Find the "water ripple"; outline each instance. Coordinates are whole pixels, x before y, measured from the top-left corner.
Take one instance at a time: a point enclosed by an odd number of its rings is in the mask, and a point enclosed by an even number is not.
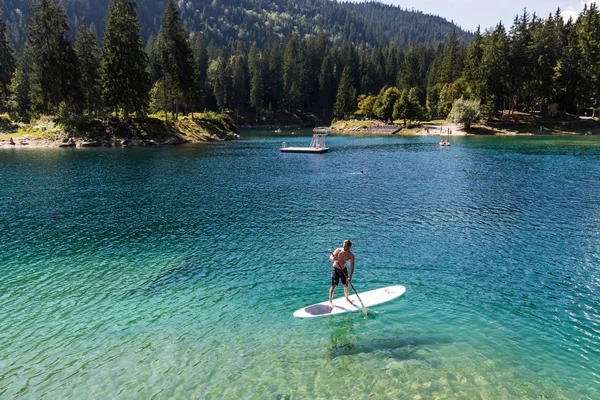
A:
[[[596,161],[600,151],[598,138],[456,138],[454,147],[441,151],[434,138],[384,137],[330,137],[331,154],[315,156],[279,154],[279,137],[259,136],[233,143],[163,149],[7,152],[0,157],[0,172],[5,180],[0,192],[0,397],[112,398],[116,397],[173,398],[409,398],[599,398],[600,394],[600,170]],[[327,249],[339,246],[344,238],[352,238],[357,259],[355,284],[360,291],[400,283],[409,289],[402,299],[374,309],[371,319],[356,314],[305,322],[291,318],[293,310],[327,298],[330,267]],[[310,137],[297,135],[298,143]]]

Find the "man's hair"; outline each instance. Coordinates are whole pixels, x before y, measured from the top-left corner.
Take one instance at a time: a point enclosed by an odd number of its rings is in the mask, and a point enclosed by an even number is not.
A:
[[[344,242],[344,246],[345,248],[347,244],[349,249],[350,247],[351,249],[352,244],[353,243],[349,240],[345,240]]]

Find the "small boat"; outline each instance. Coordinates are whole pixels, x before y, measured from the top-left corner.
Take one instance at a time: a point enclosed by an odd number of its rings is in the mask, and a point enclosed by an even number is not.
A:
[[[273,132],[280,133],[282,132],[282,130],[278,128],[278,129]]]

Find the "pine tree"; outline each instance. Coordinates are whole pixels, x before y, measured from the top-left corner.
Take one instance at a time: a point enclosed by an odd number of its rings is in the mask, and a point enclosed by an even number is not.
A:
[[[580,83],[582,87],[582,91],[584,106],[591,106],[597,108],[600,104],[600,75],[597,68],[600,64],[600,15],[596,3],[592,3],[588,6],[585,6],[583,11],[576,22],[575,27],[577,37],[576,46],[580,56],[578,68],[581,75]]]
[[[235,113],[239,116],[246,102],[247,92],[249,86],[248,83],[248,76],[246,54],[245,46],[240,42],[238,42],[236,53],[231,60],[231,67],[232,75],[231,79],[232,89],[232,102]]]
[[[75,52],[77,56],[79,65],[81,87],[82,91],[82,108],[89,113],[97,111],[101,108],[100,68],[101,62],[101,52],[96,38],[91,29],[87,24],[85,16],[77,32],[75,47]]]
[[[105,104],[113,108],[118,113],[119,108],[123,110],[123,116],[125,120],[129,119],[130,113],[136,111],[145,112],[148,106],[150,83],[149,75],[147,71],[148,59],[143,47],[139,24],[137,17],[137,6],[135,2],[130,0],[111,0],[106,21],[106,29],[103,43],[104,47],[104,54],[101,71],[101,78],[103,89],[103,96]]]
[[[321,110],[321,118],[325,121],[330,120],[333,116],[333,109],[332,105],[334,104],[336,94],[335,89],[336,85],[335,80],[334,62],[329,50],[327,50],[322,61],[318,79],[319,87],[319,103]]]
[[[458,42],[456,29],[453,31],[449,41],[448,46],[445,51],[443,57],[440,70],[438,71],[439,75],[438,83],[445,84],[454,82],[461,74],[463,69],[464,61],[461,55],[461,49]]]
[[[346,118],[347,114],[352,113],[356,108],[356,90],[352,84],[353,80],[350,71],[349,67],[345,67],[342,73],[338,87],[338,89],[334,111],[335,116],[339,117]]]
[[[256,43],[254,43],[248,55],[248,68],[251,79],[250,86],[250,104],[255,110],[257,122],[262,111],[265,85],[264,84],[264,75],[265,69],[263,61],[263,58],[258,49]]]
[[[508,56],[509,66],[509,78],[506,84],[508,91],[511,110],[515,109],[521,104],[527,100],[528,94],[528,86],[532,76],[530,69],[534,66],[531,63],[531,58],[528,50],[531,46],[531,33],[530,28],[531,17],[524,8],[522,16],[515,17],[511,30],[511,36]]]
[[[482,58],[482,77],[485,83],[485,88],[482,100],[485,110],[490,114],[498,110],[504,110],[505,98],[507,91],[507,83],[509,76],[508,53],[509,49],[505,28],[500,22],[494,31],[485,36],[484,44],[484,50]]]
[[[198,95],[198,91],[196,83],[196,71],[193,54],[191,47],[187,39],[187,34],[184,27],[177,8],[172,0],[168,0],[166,4],[165,10],[161,18],[162,25],[159,34],[159,44],[161,65],[164,72],[164,77],[168,92],[172,94],[171,99],[174,106],[174,114],[179,115],[179,104],[185,104],[189,105],[197,101]]]
[[[13,119],[26,122],[29,118],[30,104],[30,98],[29,93],[30,91],[29,80],[26,74],[21,69],[17,68],[12,75],[10,84],[8,90],[10,94],[8,98],[7,105],[10,111],[10,114]]]
[[[288,111],[295,110],[299,105],[300,100],[299,89],[300,82],[299,59],[299,41],[298,36],[295,34],[290,37],[286,45],[283,58],[283,79],[284,101],[288,107]]]
[[[231,77],[230,71],[229,56],[226,49],[222,49],[220,53],[215,60],[212,60],[208,67],[207,78],[208,86],[211,88],[216,101],[219,112],[223,112],[227,107],[230,100],[230,87]]]
[[[481,65],[483,54],[483,47],[482,38],[479,25],[477,30],[475,33],[474,38],[467,50],[465,63],[465,67],[463,72],[463,76],[468,86],[470,92],[470,96],[474,99],[481,99],[483,88]]]
[[[582,95],[581,74],[578,68],[581,62],[581,55],[577,48],[577,35],[571,18],[564,27],[566,40],[560,58],[557,62],[553,79],[557,89],[557,98],[561,103],[561,107],[563,111],[575,108],[577,111],[577,115],[579,115],[583,97]]]
[[[15,68],[15,62],[13,54],[13,50],[8,40],[6,25],[2,17],[2,8],[0,8],[0,91],[0,112],[4,109],[9,95],[8,88],[10,84],[12,75]]]
[[[164,73],[162,67],[158,36],[151,34],[148,39],[145,49],[146,53],[148,57],[148,63],[150,82],[154,85],[158,81],[163,79]]]
[[[206,103],[206,99],[207,91],[206,87],[208,63],[209,61],[207,49],[204,39],[203,33],[196,33],[192,45],[192,49],[196,66],[195,68],[197,73],[196,78],[196,86],[198,93],[198,105],[202,105]]]
[[[80,105],[79,69],[77,63],[77,58],[73,46],[69,40],[70,32],[64,7],[58,0],[41,0],[29,3],[32,12],[28,32],[28,42],[31,48],[31,96],[33,105],[37,111],[45,113],[58,111],[59,105],[63,102],[75,109]]]

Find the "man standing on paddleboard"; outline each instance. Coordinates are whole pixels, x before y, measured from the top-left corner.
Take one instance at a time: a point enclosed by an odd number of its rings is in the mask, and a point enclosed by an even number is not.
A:
[[[332,302],[335,289],[341,279],[344,288],[344,292],[346,300],[351,303],[349,297],[349,285],[353,275],[355,264],[355,259],[354,255],[350,250],[352,243],[350,240],[345,240],[342,248],[337,248],[331,254],[330,258],[333,262],[331,276],[331,287],[329,293],[329,305],[330,309],[334,308]],[[348,275],[346,264],[350,261],[350,274]]]

